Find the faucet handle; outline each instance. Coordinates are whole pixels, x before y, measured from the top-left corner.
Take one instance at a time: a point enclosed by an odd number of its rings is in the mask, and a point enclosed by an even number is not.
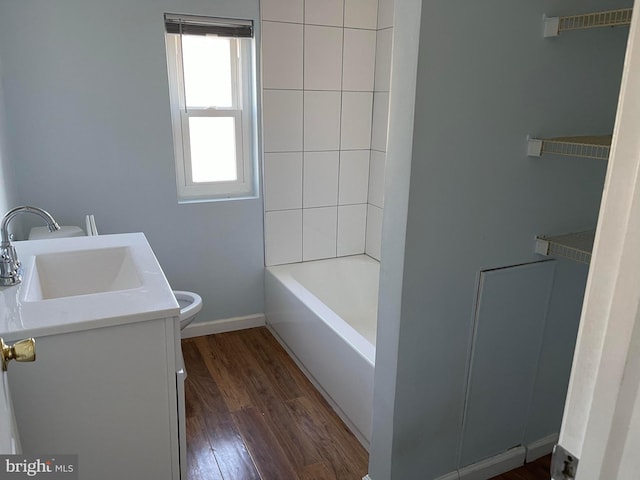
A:
[[[0,245],[0,286],[13,286],[19,284],[22,278],[22,273],[21,264],[17,257],[17,254],[13,245]]]
[[[2,354],[2,371],[6,371],[9,360],[15,360],[19,362],[34,362],[36,357],[35,352],[35,339],[31,338],[25,339],[17,342],[11,346],[6,345],[3,339],[0,337],[0,347]]]

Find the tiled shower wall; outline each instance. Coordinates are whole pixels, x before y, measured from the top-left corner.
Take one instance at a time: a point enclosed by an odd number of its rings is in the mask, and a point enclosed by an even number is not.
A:
[[[364,253],[379,258],[387,110],[390,43],[389,28],[377,29],[388,24],[387,1],[379,0],[262,0],[262,45],[265,221],[266,264],[273,265]]]

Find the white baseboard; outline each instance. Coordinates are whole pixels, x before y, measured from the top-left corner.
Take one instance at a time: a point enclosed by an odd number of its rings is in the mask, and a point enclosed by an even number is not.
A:
[[[182,339],[209,335],[252,328],[266,325],[265,315],[261,313],[247,316],[201,322],[194,322],[186,327],[180,334]]]
[[[435,480],[459,480],[458,472],[456,471],[457,472],[450,473]],[[362,480],[372,480],[368,473]]]
[[[435,480],[459,480],[459,476],[457,470],[456,472],[452,472],[444,476],[440,477],[439,477]],[[363,480],[372,480],[372,479],[368,473],[366,476],[361,479]]]
[[[437,478],[436,480],[459,480],[460,478],[459,473],[456,471]]]
[[[548,454],[552,453],[554,447],[558,442],[559,438],[559,434],[556,433],[543,438],[532,443],[527,445],[526,462],[528,463],[536,460]]]
[[[526,451],[526,447],[519,446],[496,456],[481,461],[469,466],[463,468],[458,471],[460,480],[485,480],[519,467],[525,463]]]
[[[501,454],[471,465],[437,478],[436,480],[485,480],[522,466],[525,463],[529,463],[538,459],[552,452],[554,446],[558,443],[559,434],[553,434],[529,444],[526,448],[521,446],[509,450]],[[372,480],[368,474],[361,480]]]

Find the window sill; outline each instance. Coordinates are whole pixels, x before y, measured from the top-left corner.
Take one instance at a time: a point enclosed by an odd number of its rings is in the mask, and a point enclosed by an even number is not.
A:
[[[200,198],[186,199],[178,199],[178,204],[183,204],[206,203],[214,202],[237,201],[241,201],[258,200],[261,198],[257,195],[246,195],[242,196],[215,197]]]

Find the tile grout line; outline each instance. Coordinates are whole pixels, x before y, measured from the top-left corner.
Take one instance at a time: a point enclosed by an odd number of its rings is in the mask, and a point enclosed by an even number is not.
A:
[[[369,224],[369,203],[371,179],[372,157],[374,118],[373,114],[375,106],[375,98],[376,88],[375,83],[377,63],[378,43],[379,21],[378,21],[380,5],[380,0],[377,0],[376,5],[376,26],[374,30],[375,34],[374,65],[373,74],[371,125],[371,130],[369,142],[369,158],[367,184],[367,198],[365,210],[365,222],[364,231],[363,254],[367,254],[367,239],[368,237],[367,233]]]
[[[364,231],[363,254],[366,254],[367,250],[367,234],[369,223],[369,203],[371,180],[373,132],[373,114],[375,106],[375,83],[377,63],[378,45],[378,21],[380,5],[380,0],[377,0],[376,5],[376,18],[375,39],[374,62],[373,77],[372,108],[371,129],[369,147],[369,159],[367,185],[367,198],[365,210],[365,224]]]
[[[342,47],[341,62],[340,85],[340,111],[339,124],[338,147],[338,169],[336,205],[336,224],[335,247],[335,258],[339,257],[338,256],[339,221],[340,177],[343,159],[342,150],[342,127],[343,109],[344,87],[344,64],[345,42],[345,27],[346,5],[346,0],[342,0],[342,5]]]
[[[376,89],[376,74],[378,66],[378,40],[380,31],[385,30],[380,28],[379,22],[380,10],[380,0],[377,0],[376,17],[376,30],[375,28],[376,37],[374,59],[374,78],[372,102],[371,123],[370,148],[369,153],[369,172],[367,194],[367,202],[365,222],[365,236],[364,253],[367,254],[367,248],[369,241],[367,233],[370,221],[369,214],[370,206],[373,207],[377,205],[370,203],[371,172],[373,152],[378,150],[373,148],[374,122],[374,115],[376,99],[376,93],[380,93]],[[385,153],[385,165],[386,163],[386,151]],[[380,253],[377,255],[381,256]]]
[[[304,221],[305,213],[304,202],[305,190],[304,186],[305,164],[306,155],[305,144],[305,65],[306,25],[306,0],[303,0],[302,23],[302,140],[302,158],[301,199],[301,252],[300,261],[304,263]]]

